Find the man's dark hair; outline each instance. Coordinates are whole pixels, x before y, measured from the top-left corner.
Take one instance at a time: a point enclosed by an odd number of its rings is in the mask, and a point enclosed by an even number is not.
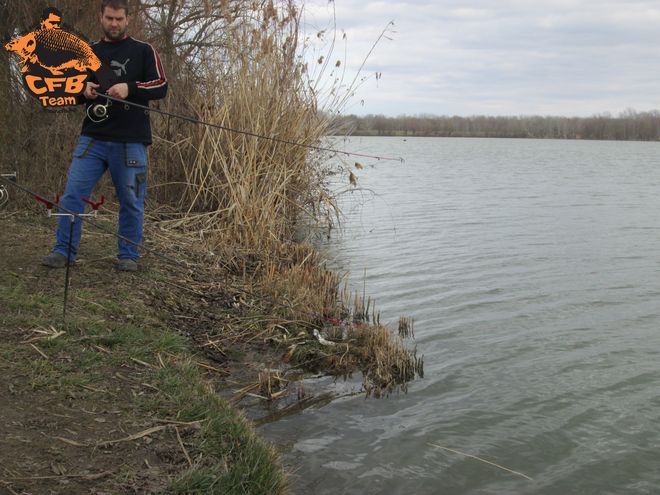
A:
[[[128,16],[129,14],[128,0],[102,0],[101,5],[101,13],[103,13],[106,7],[109,7],[116,10],[123,9],[125,10],[125,15]]]
[[[57,16],[61,19],[62,19],[62,14],[60,10],[54,7],[48,7],[44,9],[42,13],[41,20],[47,20],[51,14],[55,14]]]

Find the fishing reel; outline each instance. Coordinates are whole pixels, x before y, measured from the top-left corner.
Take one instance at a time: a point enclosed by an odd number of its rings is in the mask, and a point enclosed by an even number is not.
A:
[[[105,103],[95,103],[87,107],[87,115],[89,119],[96,123],[102,122],[109,118],[109,109],[112,105],[112,101],[107,98]]]
[[[8,203],[9,199],[9,192],[6,188],[4,184],[0,183],[0,207],[4,206]],[[1,178],[15,182],[17,181],[17,174],[18,173],[14,172],[9,174],[0,174]]]
[[[7,204],[9,200],[9,194],[7,190],[4,185],[0,185],[0,208]]]

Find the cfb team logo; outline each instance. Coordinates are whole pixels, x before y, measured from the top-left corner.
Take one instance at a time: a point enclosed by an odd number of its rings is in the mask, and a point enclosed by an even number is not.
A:
[[[94,53],[86,40],[62,22],[62,13],[56,8],[46,8],[43,13],[40,23],[33,30],[15,37],[4,46],[6,50],[18,56],[17,66],[21,73],[24,85],[29,94],[38,99],[44,108],[54,110],[62,109],[77,104],[76,97],[84,91],[88,70],[95,71],[101,67],[101,62]]]

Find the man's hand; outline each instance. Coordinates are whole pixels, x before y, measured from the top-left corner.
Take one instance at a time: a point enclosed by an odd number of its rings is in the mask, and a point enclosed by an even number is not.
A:
[[[100,87],[100,85],[92,82],[86,82],[86,87],[83,94],[84,94],[85,98],[92,100],[96,99],[98,96],[98,92],[97,94],[96,89]]]
[[[109,88],[107,92],[109,96],[121,99],[127,99],[129,91],[127,83],[118,83]]]

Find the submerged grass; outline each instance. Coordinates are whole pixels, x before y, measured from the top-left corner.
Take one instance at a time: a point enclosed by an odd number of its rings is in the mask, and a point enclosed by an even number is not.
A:
[[[409,349],[404,341],[413,337],[412,319],[402,317],[399,322],[399,335],[395,335],[391,329],[381,323],[373,301],[358,293],[348,296],[346,290],[339,292],[340,279],[337,274],[324,269],[317,253],[310,246],[296,245],[277,263],[265,264],[263,271],[258,278],[260,298],[267,306],[259,311],[278,317],[265,324],[265,332],[273,341],[286,348],[286,358],[290,364],[304,369],[347,377],[358,371],[362,373],[364,389],[368,395],[381,397],[399,389],[406,391],[408,383],[418,376],[423,377],[423,358],[418,357],[415,349]]]

